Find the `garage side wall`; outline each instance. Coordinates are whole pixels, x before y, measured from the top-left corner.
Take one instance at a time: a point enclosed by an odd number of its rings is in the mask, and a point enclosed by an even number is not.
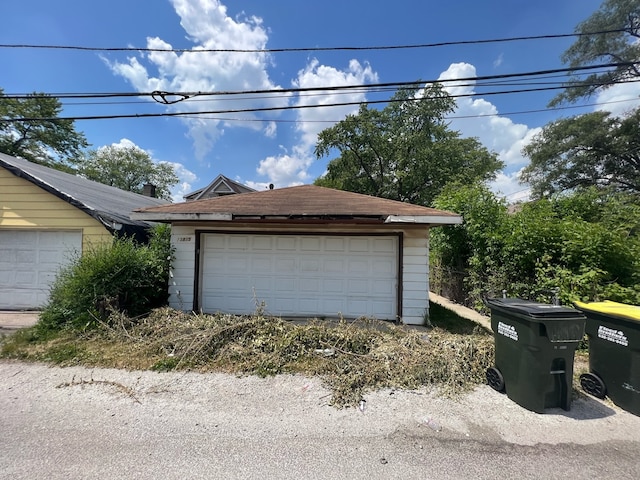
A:
[[[402,320],[404,324],[423,325],[428,316],[429,306],[428,294],[429,290],[429,245],[428,228],[423,230],[409,230],[404,232],[402,267],[403,286],[402,295]]]
[[[196,247],[196,241],[195,228],[191,226],[178,226],[174,225],[171,229],[171,243],[174,249],[174,258],[170,272],[169,285],[169,305],[173,308],[184,311],[192,311],[194,306],[194,290]]]
[[[0,168],[0,229],[10,229],[17,230],[21,229],[54,230],[81,230],[83,234],[83,250],[87,250],[90,246],[112,241],[112,236],[102,224],[89,215],[22,178],[17,177],[3,168]]]

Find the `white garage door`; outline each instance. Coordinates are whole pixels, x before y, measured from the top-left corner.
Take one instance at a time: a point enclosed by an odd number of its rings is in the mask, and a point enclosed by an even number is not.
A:
[[[81,251],[82,235],[79,231],[36,231],[0,230],[0,309],[30,309],[42,307],[47,301],[50,287],[60,267],[68,262],[72,253]]]
[[[393,319],[397,316],[398,238],[394,236],[255,235],[235,234],[203,234],[201,241],[201,267],[200,304],[203,311],[211,313],[219,311],[238,314],[248,314],[256,311],[256,302],[265,302],[266,313],[281,316],[326,316],[335,317],[340,313],[346,317],[371,316],[381,319]]]

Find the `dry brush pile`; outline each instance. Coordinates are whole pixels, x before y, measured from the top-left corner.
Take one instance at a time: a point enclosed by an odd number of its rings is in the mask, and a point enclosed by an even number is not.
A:
[[[53,361],[62,365],[74,364],[135,369],[152,369],[160,371],[183,370],[261,375],[298,374],[320,376],[332,392],[331,403],[336,406],[354,406],[367,391],[383,388],[416,388],[429,385],[437,386],[443,394],[455,394],[485,382],[485,369],[493,364],[493,338],[485,334],[454,334],[438,328],[419,330],[365,318],[352,321],[311,320],[301,324],[261,315],[247,316],[188,314],[162,307],[143,318],[132,319],[116,312],[97,328],[81,334],[62,334],[45,342],[19,347],[17,336],[12,347],[7,341],[3,348],[4,356]]]

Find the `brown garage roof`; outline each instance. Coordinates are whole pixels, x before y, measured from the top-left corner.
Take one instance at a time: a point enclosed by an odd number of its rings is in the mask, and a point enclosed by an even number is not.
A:
[[[359,219],[380,222],[451,224],[461,223],[461,218],[454,213],[392,200],[311,185],[303,185],[213,198],[141,209],[134,212],[132,218],[150,221],[170,221],[201,220],[205,221],[264,220],[284,219],[288,220],[323,219]]]

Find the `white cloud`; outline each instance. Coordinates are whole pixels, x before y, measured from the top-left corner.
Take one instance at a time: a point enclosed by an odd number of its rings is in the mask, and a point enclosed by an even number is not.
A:
[[[297,110],[298,125],[296,129],[299,136],[298,144],[289,152],[276,156],[270,156],[260,161],[257,171],[260,175],[266,176],[277,186],[294,185],[310,181],[308,170],[315,160],[312,151],[319,133],[350,114],[356,113],[359,105],[329,106],[340,103],[358,103],[367,101],[363,91],[344,92],[340,93],[329,91],[317,91],[310,95],[302,93],[295,97],[295,105],[311,107]],[[317,59],[311,59],[305,68],[299,71],[292,85],[297,88],[332,87],[338,86],[359,85],[378,81],[378,77],[369,64],[363,65],[356,60],[351,60],[347,68],[343,70],[321,64]]]
[[[494,191],[507,195],[522,190],[526,187],[517,182],[517,172],[529,162],[522,154],[522,150],[541,129],[531,128],[526,125],[514,123],[511,119],[500,115],[495,105],[481,98],[473,97],[457,97],[456,102],[456,108],[451,117],[463,116],[471,118],[452,118],[450,122],[451,128],[460,132],[463,137],[476,137],[488,149],[497,153],[499,157],[505,164],[504,170],[493,184]],[[476,76],[476,70],[473,65],[466,63],[455,63],[439,76],[439,80],[453,80],[463,78],[471,78]],[[452,95],[467,95],[475,92],[475,82],[466,80],[462,82],[447,82],[443,83],[445,90]]]
[[[310,180],[307,170],[314,160],[310,151],[302,146],[295,146],[291,154],[285,153],[275,156],[270,156],[260,161],[257,171],[259,175],[268,177],[271,183],[278,187],[300,185],[306,183]]]
[[[609,111],[615,116],[622,116],[631,110],[640,107],[640,83],[636,82],[629,82],[615,85],[600,91],[596,96],[596,101],[598,104],[595,108],[596,111]]]
[[[170,52],[150,52],[138,57],[129,57],[125,63],[105,61],[114,73],[121,76],[131,83],[135,89],[142,92],[158,91],[177,92],[215,92],[247,90],[279,89],[270,79],[266,69],[270,64],[269,54],[257,52],[240,54],[231,52],[178,53]],[[207,49],[231,49],[260,50],[266,48],[268,36],[259,17],[230,18],[220,0],[171,0],[182,26],[188,37],[194,44],[192,51]],[[189,130],[188,136],[193,140],[196,157],[201,160],[211,149],[226,127],[234,126],[259,130],[262,122],[254,122],[261,117],[256,113],[243,113],[246,123],[225,124],[224,114],[217,114],[215,119],[183,119]],[[180,102],[166,108],[174,111],[199,112],[260,107],[286,106],[289,100],[287,94],[266,98],[254,99],[235,97],[233,103],[212,96],[205,102],[202,96]],[[172,49],[171,44],[157,37],[148,37],[146,47],[154,49]],[[264,135],[271,136],[275,135],[275,124],[271,121],[264,129]],[[269,112],[271,118],[277,113]]]
[[[518,177],[520,170],[507,174],[503,172],[499,172],[494,181],[490,183],[490,189],[498,195],[506,198],[508,202],[513,203],[526,200],[529,198],[531,192],[529,188],[518,183]]]
[[[163,161],[159,163],[166,163],[171,165],[174,169],[174,171],[179,179],[179,183],[171,188],[171,193],[172,201],[176,203],[184,201],[184,196],[190,193],[194,190],[193,185],[198,179],[197,175],[188,169],[181,163]]]

